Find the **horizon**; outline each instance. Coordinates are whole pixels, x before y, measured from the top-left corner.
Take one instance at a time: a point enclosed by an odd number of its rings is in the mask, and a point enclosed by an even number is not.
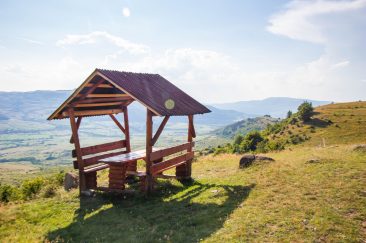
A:
[[[243,100],[239,100],[228,102],[214,103],[210,103],[202,102],[206,105],[210,105],[213,106],[219,104],[225,104],[234,103],[245,102],[258,101],[262,101],[270,99],[290,99],[307,101],[328,102],[334,102],[336,101],[328,100],[317,100],[299,97],[294,97],[276,96],[272,96],[270,97],[265,97],[261,99]],[[69,92],[73,92],[75,89],[69,90],[71,89],[67,90],[40,90],[20,91],[1,91],[0,89],[0,94],[1,92],[10,93],[24,93],[43,92],[65,92],[65,91]],[[344,100],[346,101],[340,101],[335,103],[349,102],[356,101],[361,101],[359,100],[348,100],[350,101]]]
[[[366,76],[364,69],[366,62],[366,50],[362,47],[366,41],[366,0],[345,0],[341,1],[321,0],[300,1],[296,0],[269,2],[261,1],[240,3],[213,1],[158,2],[110,1],[106,4],[95,1],[72,2],[68,0],[60,2],[45,2],[7,1],[0,3],[1,22],[0,49],[2,53],[0,60],[0,90],[10,92],[40,90],[73,90],[97,67],[124,71],[158,73],[195,98],[205,103],[229,103],[241,101],[261,100],[272,97],[305,97],[309,100],[330,100],[336,102],[365,100]],[[13,18],[20,14],[23,18]]]

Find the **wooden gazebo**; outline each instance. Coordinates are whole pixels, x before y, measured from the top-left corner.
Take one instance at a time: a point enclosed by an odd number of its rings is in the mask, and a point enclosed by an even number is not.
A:
[[[72,156],[77,159],[74,162],[74,168],[79,170],[79,184],[80,192],[91,189],[114,191],[124,190],[126,176],[139,176],[141,184],[141,189],[147,192],[152,192],[154,185],[154,177],[168,177],[162,172],[169,169],[176,168],[175,177],[179,179],[187,179],[191,177],[191,163],[194,156],[194,143],[192,139],[196,136],[193,121],[193,115],[207,113],[211,111],[161,76],[157,74],[135,73],[96,69],[54,113],[47,120],[70,118],[72,134],[70,142],[74,144],[75,148],[72,152]],[[78,134],[79,127],[83,117],[109,115],[125,136],[124,140],[85,147],[81,147]],[[128,106],[135,100],[147,108],[146,123],[146,150],[131,151],[128,112]],[[153,148],[170,117],[171,116],[188,116],[188,139],[186,143],[166,148]],[[97,171],[109,168],[109,186],[104,188],[97,185]],[[153,116],[160,116],[164,118],[157,130],[153,135]],[[146,162],[146,171],[137,171],[137,162],[140,158]],[[123,112],[123,126],[115,115]]]

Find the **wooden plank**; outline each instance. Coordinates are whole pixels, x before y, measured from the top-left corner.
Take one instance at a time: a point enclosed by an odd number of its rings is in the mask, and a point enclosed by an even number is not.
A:
[[[106,152],[112,150],[121,149],[126,147],[126,142],[125,140],[121,140],[119,141],[111,142],[97,145],[85,147],[80,149],[82,156],[100,153],[102,152]],[[72,156],[75,157],[76,157],[77,154],[75,149],[72,152]]]
[[[114,86],[110,84],[99,84],[97,88],[114,88]],[[84,87],[91,87],[96,84],[93,83],[89,83]]]
[[[115,156],[126,153],[125,151],[119,151],[121,152],[116,152],[100,155],[85,159],[84,160],[83,158],[84,166],[88,166],[93,165],[99,163],[99,160],[103,160],[102,159],[110,157]]]
[[[108,115],[111,117],[111,118],[120,129],[124,134],[126,134],[126,130],[125,129],[115,117],[113,114]]]
[[[92,110],[80,111],[76,111],[74,112],[74,116],[88,116],[105,115],[121,113],[122,111],[122,109],[105,109],[103,110]],[[64,112],[61,114],[65,117],[69,116],[68,112]]]
[[[116,97],[120,98],[122,97],[125,98],[129,98],[131,97],[127,94],[90,94],[86,96],[89,98],[112,98],[110,97],[118,98]]]
[[[76,104],[75,107],[96,107],[109,106],[113,106],[120,105],[123,103],[121,102],[107,102],[105,103],[90,103],[80,104]]]
[[[151,170],[153,175],[157,174],[164,171],[175,167],[182,164],[187,163],[185,162],[189,160],[194,158],[194,152],[191,152],[184,154],[168,160],[155,164],[151,166]]]
[[[111,97],[113,98],[95,98],[87,99],[80,101],[76,101],[72,104],[81,104],[94,103],[111,102],[127,102],[134,99],[130,98],[127,99],[122,97],[123,98],[115,98]]]
[[[109,165],[105,164],[103,164],[89,168],[85,168],[84,172],[87,173],[95,172],[101,170],[108,168],[109,168]]]
[[[163,149],[152,152],[150,156],[150,160],[153,161],[157,160],[166,156],[171,155],[178,152],[194,147],[194,142],[189,142],[176,146]]]
[[[165,116],[157,131],[152,139],[152,143],[151,141],[152,146],[154,146],[162,132],[165,126],[169,119],[169,116]]]
[[[76,125],[78,131],[79,128],[81,123],[82,117],[78,117],[77,120]],[[74,142],[73,137],[71,134],[70,143],[73,144]]]

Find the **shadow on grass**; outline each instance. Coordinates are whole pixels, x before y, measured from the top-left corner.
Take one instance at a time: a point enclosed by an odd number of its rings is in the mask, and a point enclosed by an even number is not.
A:
[[[239,186],[212,184],[203,184],[195,181],[188,185],[173,185],[168,182],[160,182],[153,196],[145,197],[140,194],[120,196],[112,196],[108,194],[100,194],[93,198],[81,198],[80,207],[75,213],[74,221],[64,228],[58,229],[49,233],[47,238],[51,241],[63,241],[92,242],[96,241],[111,242],[154,242],[161,241],[184,242],[196,242],[209,236],[221,228],[229,215],[247,198],[250,192],[255,185]]]
[[[324,120],[317,118],[313,118],[309,121],[305,122],[305,124],[314,126],[315,127],[325,128],[326,127],[332,124],[333,123],[328,120]]]

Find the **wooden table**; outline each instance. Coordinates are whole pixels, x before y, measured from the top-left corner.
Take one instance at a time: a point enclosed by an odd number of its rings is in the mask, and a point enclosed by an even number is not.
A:
[[[141,150],[132,152],[111,157],[110,157],[100,160],[100,162],[105,163],[109,165],[109,184],[108,188],[112,190],[121,190],[125,189],[125,185],[126,173],[128,166],[129,163],[134,162],[137,160],[141,159],[145,159],[146,155],[146,151],[144,150]]]

